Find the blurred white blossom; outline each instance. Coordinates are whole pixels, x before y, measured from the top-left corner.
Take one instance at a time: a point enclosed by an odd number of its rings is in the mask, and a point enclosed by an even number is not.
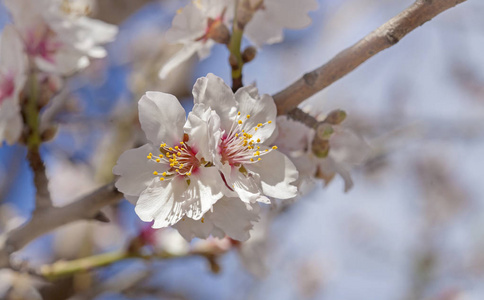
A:
[[[250,41],[260,48],[264,44],[273,44],[283,41],[283,31],[285,28],[290,29],[302,29],[306,27],[311,23],[311,19],[307,13],[317,9],[318,5],[316,0],[301,0],[297,1],[291,0],[247,0],[250,6],[255,12],[251,20],[245,27],[245,34]]]
[[[89,2],[72,0],[5,0],[5,4],[12,16],[14,24],[24,41],[26,51],[35,62],[38,68],[45,72],[67,75],[89,66],[89,58],[102,58],[106,56],[106,51],[101,45],[112,41],[115,37],[118,30],[116,26],[86,17],[90,12]]]
[[[22,50],[23,46],[20,38],[12,26],[7,25],[2,32],[0,39],[0,147],[3,140],[10,144],[15,143],[19,138],[22,131],[22,118],[20,112],[19,95],[26,81],[26,77],[27,59]]]
[[[329,152],[327,156],[323,158],[316,156],[312,150],[312,144],[315,134],[314,130],[285,116],[281,116],[277,118],[279,134],[275,142],[280,148],[285,153],[291,158],[300,173],[298,184],[300,191],[304,191],[311,185],[315,178],[323,179],[328,184],[337,173],[344,179],[344,191],[347,192],[352,188],[353,184],[350,172],[352,168],[364,162],[370,155],[371,149],[367,142],[354,132],[339,125],[332,125],[334,131],[329,139]]]
[[[169,72],[188,59],[196,53],[200,59],[206,58],[210,53],[212,46],[217,42],[226,43],[230,37],[227,27],[230,15],[233,15],[233,0],[196,0],[179,10],[173,21],[172,26],[166,33],[166,38],[169,43],[176,43],[183,44],[183,48],[169,59],[160,71],[159,75],[163,80],[167,76]]]

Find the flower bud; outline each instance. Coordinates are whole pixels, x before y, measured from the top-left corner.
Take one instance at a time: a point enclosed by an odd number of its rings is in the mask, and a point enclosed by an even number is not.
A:
[[[328,115],[324,121],[326,123],[333,125],[338,125],[342,123],[345,119],[347,115],[345,111],[341,110],[338,109],[331,112]]]
[[[230,36],[231,38],[230,32],[226,25],[220,20],[217,20],[209,19],[209,29],[205,37],[213,40],[218,43],[223,44],[228,44],[230,41]]]
[[[43,142],[47,142],[53,140],[56,135],[58,130],[57,131],[57,126],[51,126],[47,128],[41,133],[41,138]]]
[[[230,54],[229,59],[229,63],[232,69],[238,69],[239,65],[238,67],[238,62],[236,57],[234,56],[236,55]]]
[[[334,132],[333,127],[329,124],[324,122],[319,124],[316,127],[316,139],[320,138],[318,139],[328,140]]]
[[[317,137],[313,140],[312,147],[312,151],[314,154],[316,156],[320,158],[326,158],[328,155],[330,150],[330,146],[329,141],[325,139],[321,139]]]
[[[255,47],[251,46],[249,46],[243,51],[242,55],[242,59],[244,63],[247,63],[251,61],[256,57],[257,51]]]

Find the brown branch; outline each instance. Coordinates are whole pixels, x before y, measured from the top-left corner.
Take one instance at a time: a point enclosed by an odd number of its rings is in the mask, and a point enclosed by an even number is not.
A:
[[[9,254],[19,250],[30,242],[48,232],[69,223],[80,220],[87,220],[94,219],[98,214],[101,208],[108,205],[113,204],[123,198],[122,194],[118,192],[113,183],[111,183],[102,187],[90,194],[70,204],[63,207],[53,207],[34,213],[31,220],[22,226],[8,233],[2,249],[0,249],[0,268],[9,265]]]
[[[36,190],[35,202],[36,206],[36,210],[42,210],[51,207],[52,205],[51,197],[48,188],[48,179],[47,179],[45,166],[40,155],[38,146],[33,148],[29,149],[27,154],[27,158],[29,162],[31,168],[33,172],[34,179],[34,183]]]
[[[320,67],[306,74],[288,87],[273,96],[277,106],[279,116],[287,113],[296,107],[303,101],[318,92],[330,85],[352,71],[364,62],[381,51],[394,45],[410,32],[444,11],[466,1],[467,0],[418,0],[405,10],[350,47],[341,52],[328,62]]]

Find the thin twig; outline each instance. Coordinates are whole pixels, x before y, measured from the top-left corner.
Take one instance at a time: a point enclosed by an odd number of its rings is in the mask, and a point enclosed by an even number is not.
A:
[[[466,1],[467,0],[417,0],[415,3],[368,35],[349,48],[345,49],[328,62],[320,67],[306,74],[288,87],[274,95],[274,99],[277,105],[278,111],[278,115],[286,114],[306,99],[330,85],[352,71],[364,62],[381,51],[394,45],[410,32],[433,18],[444,11]]]
[[[9,265],[9,254],[21,249],[30,242],[48,232],[69,223],[79,220],[89,220],[95,218],[102,207],[118,202],[123,196],[118,192],[113,183],[111,183],[102,187],[90,194],[70,204],[63,207],[52,207],[33,215],[31,220],[22,226],[8,233],[3,246],[0,250],[0,268]]]

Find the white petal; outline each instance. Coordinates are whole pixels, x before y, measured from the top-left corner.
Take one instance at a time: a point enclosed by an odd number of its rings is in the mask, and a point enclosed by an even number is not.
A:
[[[169,43],[176,43],[196,40],[204,35],[208,17],[204,15],[202,10],[194,3],[192,2],[181,10],[174,18],[172,23],[172,27],[166,32],[166,38]]]
[[[198,182],[201,187],[200,194],[200,198],[211,206],[219,200],[223,196],[223,192],[225,189],[225,185],[221,184],[221,177],[220,173],[218,169],[214,167],[203,167],[194,172],[192,177],[197,178]]]
[[[340,162],[349,165],[358,165],[362,163],[367,160],[371,153],[371,148],[367,142],[361,137],[353,131],[348,129],[342,128],[339,126],[334,126],[335,132],[330,139],[331,150],[330,151],[330,155],[336,162]]]
[[[196,53],[199,48],[203,46],[200,42],[195,42],[186,45],[172,56],[168,61],[164,64],[159,73],[159,77],[162,79],[166,79],[166,78],[171,71],[190,58]]]
[[[253,222],[259,221],[259,205],[257,204],[248,205],[236,198],[224,198],[215,203],[214,210],[210,217],[216,227],[220,228],[227,235],[233,239],[241,241],[246,241],[250,236],[250,231],[253,226]]]
[[[281,152],[286,153],[296,151],[302,151],[307,152],[313,139],[314,134],[314,130],[308,127],[302,123],[290,119],[286,116],[277,116],[277,123],[278,133],[277,137],[273,143],[278,146]]]
[[[0,145],[5,140],[7,144],[11,145],[17,142],[20,137],[22,130],[23,124],[22,119],[20,113],[20,109],[17,100],[11,98],[3,101],[0,105]]]
[[[177,229],[180,234],[188,241],[190,241],[195,238],[207,239],[210,235],[217,237],[222,238],[226,235],[219,230],[213,230],[215,229],[212,221],[208,217],[202,223],[201,220],[195,220],[188,218],[184,218],[173,226],[173,227]]]
[[[5,73],[5,71],[14,73],[15,75],[22,74],[26,73],[27,63],[27,58],[24,52],[24,44],[13,25],[6,25],[1,34],[0,47],[0,67]]]
[[[202,167],[192,173],[190,177],[190,183],[187,190],[183,196],[184,203],[182,208],[186,213],[187,217],[197,220],[201,218],[204,214],[212,208],[213,204],[223,196],[222,189],[223,185],[220,184],[221,179],[218,170],[213,167],[208,168]]]
[[[260,177],[262,189],[265,195],[280,199],[286,199],[294,197],[297,195],[297,188],[292,183],[296,181],[298,177],[298,173],[294,165],[287,156],[276,150],[272,150],[261,157],[262,159],[257,163],[245,165],[246,169],[258,174]]]
[[[188,142],[189,146],[197,153],[197,157],[200,161],[203,157],[208,162],[213,162],[215,156],[220,142],[220,138],[221,134],[220,129],[220,119],[214,111],[202,104],[195,104],[192,110],[189,114],[184,129],[190,138]]]
[[[160,92],[147,92],[140,100],[138,104],[139,114],[139,118],[142,128],[146,135],[147,139],[153,143],[153,145],[158,145],[162,143],[166,143],[170,146],[178,145],[179,142],[183,140],[183,127],[185,123],[185,112],[183,108],[176,97],[172,95]]]
[[[271,44],[283,41],[283,28],[296,29],[301,29],[308,26],[311,22],[308,12],[317,9],[317,0],[302,0],[298,1],[290,0],[264,0],[264,8],[255,13],[252,19],[247,25],[245,29],[245,33],[251,42],[252,41],[258,48],[264,44]]]
[[[235,119],[236,113],[236,103],[234,95],[230,87],[225,84],[222,79],[212,74],[209,74],[205,77],[199,78],[196,82],[193,88],[194,103],[202,103],[214,110],[219,115],[222,129],[226,131],[230,130]]]
[[[276,128],[276,122],[277,108],[271,96],[265,94],[260,97],[252,97],[250,93],[254,94],[255,92],[252,86],[247,88],[242,88],[237,91],[235,97],[238,104],[238,109],[241,113],[241,119],[243,122],[242,128],[247,132],[256,127],[259,123],[264,124],[262,127],[258,128],[253,135],[253,139],[259,139],[263,142],[271,138]],[[270,120],[271,124],[265,124]],[[249,119],[245,118],[250,115]]]
[[[35,57],[35,62],[39,69],[47,73],[52,73],[67,76],[72,74],[89,66],[90,62],[87,56],[83,54],[71,47],[63,46],[53,55],[52,61],[43,59],[42,57],[38,56]]]
[[[136,204],[135,211],[142,221],[149,222],[154,221],[153,228],[158,228],[170,226],[176,223],[183,217],[182,200],[182,194],[186,191],[187,183],[182,179],[175,178],[169,181],[156,181],[144,191],[141,194]]]
[[[344,182],[344,192],[348,192],[352,188],[354,184],[350,173],[347,168],[346,164],[339,163],[330,157],[320,160],[318,167],[319,172],[325,175],[325,177],[331,178],[335,173],[339,174],[343,178]]]
[[[126,193],[124,196],[127,201],[133,204],[136,204],[139,198],[139,196],[126,195]]]
[[[150,152],[154,154],[160,152],[150,144],[146,144],[141,147],[125,151],[119,158],[113,169],[113,173],[120,176],[115,185],[122,192],[127,195],[138,196],[148,187],[153,180],[158,178],[152,173],[155,171],[162,173],[168,170],[169,166],[165,164],[155,162],[147,159],[147,156]]]
[[[238,168],[227,165],[224,165],[222,171],[226,179],[228,185],[240,198],[243,202],[248,203],[262,202],[263,203],[270,203],[270,200],[262,195],[260,185],[259,187],[258,177],[254,178],[253,176],[247,176],[241,173]],[[229,197],[232,194],[228,194]]]

